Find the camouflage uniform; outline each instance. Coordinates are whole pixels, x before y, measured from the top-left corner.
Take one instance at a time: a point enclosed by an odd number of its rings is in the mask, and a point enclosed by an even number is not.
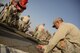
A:
[[[1,22],[5,22],[6,21],[7,23],[7,19],[9,14],[9,6],[7,4],[4,8],[2,15],[2,17],[0,19],[2,19]]]
[[[10,5],[9,10],[9,14],[10,12],[8,19],[8,24],[11,26],[17,26],[18,24],[19,18],[17,10],[15,6],[14,5]]]
[[[21,19],[19,21],[18,26],[19,26],[18,30],[25,32],[27,30],[28,30],[30,23],[30,17],[26,16],[25,16],[21,17]]]
[[[77,27],[72,24],[68,23],[64,23],[64,21],[60,26],[58,30],[53,37],[49,40],[49,44],[44,46],[44,50],[45,49],[44,53],[48,53],[49,51],[57,45],[57,46],[61,51],[61,53],[80,53],[80,31]],[[64,46],[62,46],[63,44],[61,43],[63,40],[64,43]],[[54,53],[53,51],[52,53]]]
[[[48,40],[50,39],[50,35],[47,30],[46,32],[43,25],[39,25],[37,28],[36,33],[35,31],[34,37],[42,41],[43,40],[49,41]]]

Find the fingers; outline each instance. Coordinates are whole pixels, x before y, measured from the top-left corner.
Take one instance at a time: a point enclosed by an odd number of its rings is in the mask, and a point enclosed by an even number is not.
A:
[[[44,52],[43,45],[37,45],[36,47],[40,53],[43,53]]]

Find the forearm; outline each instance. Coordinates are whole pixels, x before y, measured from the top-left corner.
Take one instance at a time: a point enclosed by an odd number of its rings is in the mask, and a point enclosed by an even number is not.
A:
[[[49,40],[49,44],[44,46],[44,53],[48,53],[50,50],[54,48],[61,38],[59,37],[58,39],[55,35],[55,37],[53,37]]]

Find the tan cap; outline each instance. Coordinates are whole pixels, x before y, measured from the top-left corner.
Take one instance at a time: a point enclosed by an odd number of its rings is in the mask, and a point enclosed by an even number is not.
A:
[[[54,23],[55,25],[55,22],[59,21],[63,21],[64,20],[60,17],[57,17],[53,22],[53,26],[51,27],[55,27]]]

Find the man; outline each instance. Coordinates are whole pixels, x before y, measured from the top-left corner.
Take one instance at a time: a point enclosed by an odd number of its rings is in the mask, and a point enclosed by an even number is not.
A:
[[[45,30],[45,24],[41,24],[37,26],[35,30],[34,35],[33,37],[40,40],[41,41],[46,41],[44,40],[48,41],[51,37],[51,34],[47,31],[49,30]]]
[[[44,30],[45,28],[45,24],[39,24],[37,27],[36,25],[34,37],[37,38],[39,32],[45,31]]]
[[[30,16],[25,16],[21,17],[21,19],[19,21],[18,27],[19,26],[18,30],[25,32],[23,31],[26,30],[29,28],[30,24]]]
[[[0,16],[1,22],[6,22],[6,20],[8,16],[8,8],[9,10],[8,4],[6,4],[1,12],[1,16],[2,14],[1,18]]]
[[[9,11],[8,24],[11,26],[16,26],[19,19],[19,14],[18,16],[17,7],[16,9],[15,4],[14,6],[13,4],[9,6]]]
[[[53,37],[49,40],[49,44],[48,45],[38,45],[37,48],[39,46],[40,48],[44,49],[44,53],[49,53],[50,51],[51,50],[55,48],[57,46],[61,51],[61,53],[80,53],[80,30],[74,25],[70,23],[65,23],[62,18],[58,17],[59,18],[55,19],[56,20],[52,23],[54,24],[53,27],[57,29],[57,30]],[[56,53],[54,51],[51,53]],[[40,46],[41,46],[42,47],[40,47]],[[58,50],[57,49],[57,51],[58,51]]]

